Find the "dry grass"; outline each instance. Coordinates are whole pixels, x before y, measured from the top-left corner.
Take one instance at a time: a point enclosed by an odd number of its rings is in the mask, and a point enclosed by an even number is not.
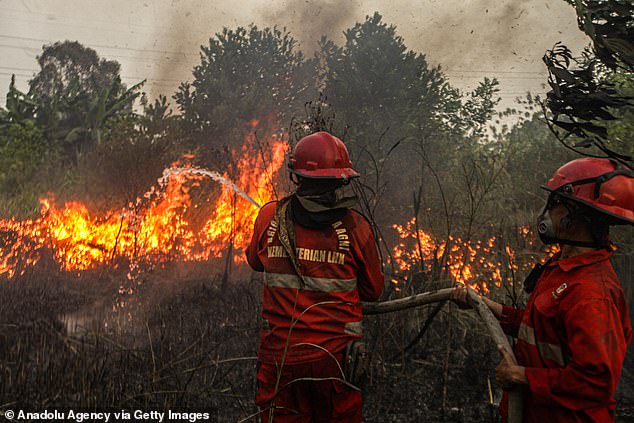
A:
[[[40,410],[69,408],[100,411],[114,409],[217,411],[218,421],[236,422],[254,413],[255,378],[260,306],[260,283],[245,277],[221,290],[219,278],[205,276],[205,268],[152,271],[143,276],[143,282],[131,296],[120,296],[117,292],[124,275],[111,270],[87,272],[79,276],[35,271],[20,280],[0,283],[0,408]],[[482,338],[486,331],[474,315],[445,306],[438,312],[433,305],[416,310],[370,317],[366,325],[366,336],[374,356],[371,374],[364,387],[364,413],[368,422],[435,421],[494,421],[487,380],[498,359],[492,343]],[[632,358],[629,354],[619,390],[619,415],[628,416],[631,409]],[[73,333],[69,320],[84,319],[84,329]],[[425,328],[424,335],[407,352],[402,350]],[[492,393],[497,401],[500,393],[493,385]],[[113,304],[127,303],[113,312]],[[443,409],[443,388],[446,388],[446,403]]]

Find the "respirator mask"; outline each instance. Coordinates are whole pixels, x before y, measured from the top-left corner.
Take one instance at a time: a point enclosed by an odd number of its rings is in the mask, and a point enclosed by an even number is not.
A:
[[[550,245],[558,243],[560,241],[557,237],[552,219],[549,212],[550,210],[558,205],[563,204],[561,197],[555,194],[551,194],[546,202],[544,207],[537,220],[537,228],[540,239],[545,245]],[[567,218],[562,219],[562,224],[564,219],[569,220],[568,216]]]
[[[598,233],[594,233],[597,226],[596,217],[593,226],[593,219],[585,214],[583,208],[570,204],[565,202],[564,198],[553,192],[549,197],[546,204],[537,219],[537,229],[540,239],[545,245],[562,244],[592,248],[604,248],[609,246],[609,240],[607,237],[607,230],[603,236]],[[569,229],[575,220],[580,220],[593,229],[593,242],[559,238],[555,230],[555,226],[549,212],[558,205],[563,205],[569,213],[560,219],[559,224],[559,228]]]

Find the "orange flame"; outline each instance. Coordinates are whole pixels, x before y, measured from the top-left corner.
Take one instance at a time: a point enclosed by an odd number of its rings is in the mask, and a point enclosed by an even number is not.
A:
[[[236,193],[230,190],[224,189],[216,205],[216,213],[206,223],[204,229],[207,238],[211,241],[210,246],[226,246],[230,241],[235,246],[246,246],[250,239],[250,233],[259,210],[254,207],[236,207]],[[286,143],[277,143],[272,145],[271,159],[264,169],[258,167],[259,157],[248,154],[248,142],[242,149],[243,153],[237,165],[240,170],[238,178],[236,182],[238,186],[248,187],[247,194],[262,206],[273,198],[272,184],[272,178],[282,165],[287,148]],[[234,228],[228,232],[227,228]],[[240,255],[238,259],[243,259]]]
[[[534,265],[534,254],[523,254],[521,259],[517,259],[517,250],[503,243],[501,239],[492,236],[484,240],[463,240],[458,237],[449,236],[447,240],[438,240],[421,229],[416,230],[416,219],[414,218],[404,225],[393,225],[402,241],[392,249],[394,260],[400,271],[411,271],[418,265],[422,271],[431,271],[433,265],[444,264],[444,268],[455,282],[465,284],[482,293],[488,293],[491,285],[500,286],[504,283],[513,284],[518,273],[527,271]],[[533,246],[529,226],[523,226],[518,229],[518,237],[529,247]],[[557,251],[551,248],[546,251],[551,255]]]
[[[83,271],[124,258],[132,263],[141,260],[149,263],[160,264],[170,261],[200,261],[222,256],[231,243],[239,256],[248,243],[251,229],[258,212],[257,207],[238,196],[227,186],[223,185],[220,195],[205,220],[204,230],[197,230],[188,218],[187,210],[198,207],[192,204],[189,191],[205,177],[199,169],[174,163],[159,180],[158,187],[154,186],[133,204],[122,210],[92,215],[83,203],[71,202],[58,209],[50,198],[40,200],[42,205],[40,217],[21,221],[14,219],[0,220],[0,233],[3,233],[4,245],[0,245],[0,274],[10,278],[24,274],[26,270],[40,261],[45,252],[50,251],[53,260],[63,271]],[[237,176],[236,183],[249,196],[262,205],[274,197],[273,178],[282,165],[288,144],[272,136],[270,160],[262,166],[262,155],[253,150],[253,137],[249,137],[241,150],[232,173]],[[191,171],[169,172],[177,168]]]

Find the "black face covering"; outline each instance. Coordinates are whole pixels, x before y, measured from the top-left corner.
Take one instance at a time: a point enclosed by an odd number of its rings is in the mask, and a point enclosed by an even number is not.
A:
[[[605,248],[609,246],[609,240],[596,240],[591,242],[572,240],[558,238],[549,211],[557,205],[562,204],[568,209],[568,214],[561,219],[560,225],[570,225],[574,219],[583,217],[583,211],[579,206],[572,210],[566,205],[560,197],[552,193],[538,218],[537,226],[539,238],[545,245],[562,244],[592,248]],[[592,227],[592,222],[587,223]]]
[[[357,196],[345,196],[344,189],[345,183],[341,180],[318,180],[301,183],[296,193],[291,200],[291,210],[295,221],[302,226],[313,229],[320,229],[328,226],[344,217],[347,213],[347,209],[353,207],[357,202]]]
[[[342,219],[347,213],[347,209],[343,208],[328,210],[320,212],[311,212],[305,209],[299,201],[297,196],[295,194],[291,199],[291,204],[290,204],[293,220],[302,226],[311,229],[322,229],[331,225],[337,221]]]
[[[539,236],[541,241],[546,245],[550,245],[558,243],[557,237],[554,229],[554,225],[550,216],[549,210],[546,205],[538,217],[538,223],[537,227]]]

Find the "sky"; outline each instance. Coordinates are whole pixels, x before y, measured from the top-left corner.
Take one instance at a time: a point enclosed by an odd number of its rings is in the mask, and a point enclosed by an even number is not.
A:
[[[321,0],[155,0],[0,0],[0,104],[4,104],[11,74],[15,74],[18,87],[25,90],[28,81],[38,69],[36,58],[43,45],[65,40],[76,40],[96,50],[100,56],[120,62],[123,81],[129,86],[146,78],[145,90],[151,97],[161,94],[171,97],[179,83],[191,79],[192,68],[199,62],[199,48],[224,27],[234,28],[249,25],[286,27],[300,43],[300,48],[310,56],[317,47],[317,40],[324,34],[338,43],[344,43],[343,31],[377,11],[383,15],[384,21],[397,26],[397,33],[403,37],[408,48],[424,54],[431,65],[440,64],[452,85],[466,91],[473,89],[485,77],[498,77],[503,108],[513,106],[515,98],[529,91],[535,94],[544,93],[547,73],[541,59],[544,52],[560,40],[578,54],[589,41],[577,27],[574,9],[562,0]]]

